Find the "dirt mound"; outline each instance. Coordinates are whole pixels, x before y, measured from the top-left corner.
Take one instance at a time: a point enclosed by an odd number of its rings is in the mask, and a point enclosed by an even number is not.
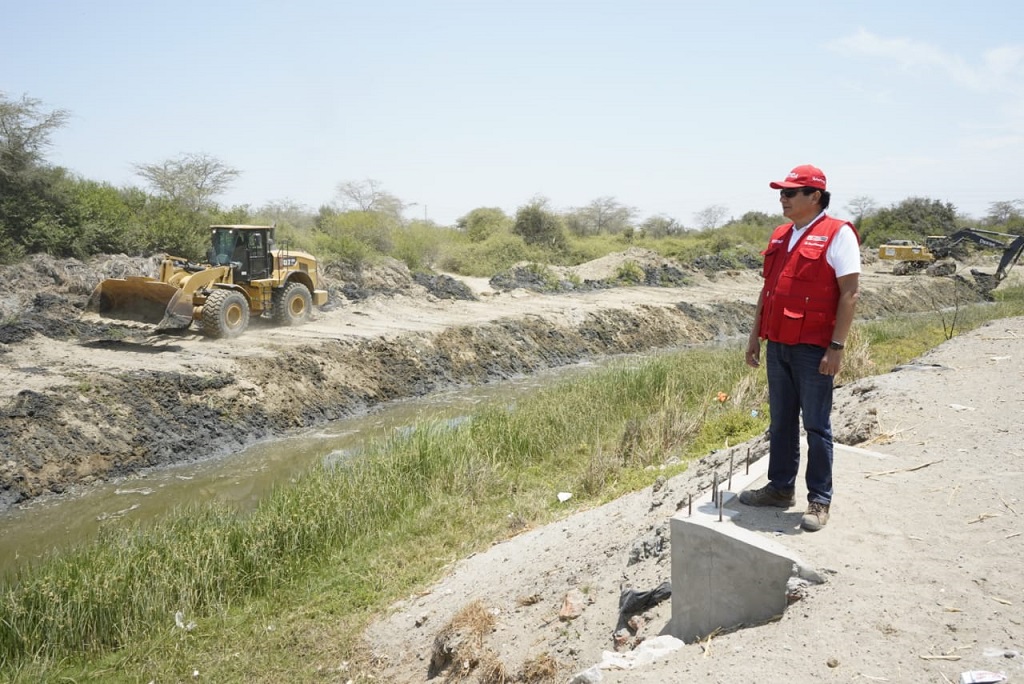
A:
[[[342,299],[353,301],[362,301],[376,294],[390,295],[405,292],[416,287],[408,267],[401,261],[389,257],[373,264],[363,263],[351,263],[342,261],[326,262],[321,267],[322,286],[328,291],[331,303],[335,303]]]
[[[476,296],[468,285],[448,275],[433,275],[422,273],[415,273],[413,277],[414,282],[422,286],[431,294],[441,299],[476,300]]]
[[[491,288],[500,291],[510,291],[516,289],[525,289],[537,292],[554,293],[605,289],[619,286],[642,285],[657,287],[676,287],[688,284],[692,281],[685,268],[673,260],[665,258],[650,250],[633,247],[623,252],[612,254],[572,267],[564,267],[525,262],[517,263],[507,271],[495,275],[490,281]]]
[[[34,255],[24,261],[0,268],[0,343],[8,345],[23,341],[37,334],[53,339],[107,335],[114,329],[120,337],[131,337],[141,334],[121,325],[80,319],[90,295],[98,283],[107,278],[123,278],[129,276],[153,276],[158,270],[159,258],[129,257],[125,255],[98,255],[83,262],[74,258],[56,259],[47,255]]]
[[[623,270],[631,263],[643,270],[659,270],[666,267],[681,268],[678,263],[663,257],[654,251],[637,247],[631,247],[625,251],[604,256],[568,269],[569,272],[584,281],[607,281],[616,279]]]
[[[152,260],[134,259],[122,255],[95,257],[85,262],[73,258],[59,259],[46,255],[34,255],[18,263],[0,267],[0,319],[13,317],[33,309],[32,303],[39,293],[59,293],[72,296],[88,296],[102,279],[110,277],[124,277],[128,275],[152,275],[155,270],[155,264]]]

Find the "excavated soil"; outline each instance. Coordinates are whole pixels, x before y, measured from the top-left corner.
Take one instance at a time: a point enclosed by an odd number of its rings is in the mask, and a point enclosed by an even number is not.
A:
[[[195,332],[156,334],[146,327],[108,323],[82,312],[93,288],[102,278],[154,273],[156,260],[106,256],[84,262],[37,256],[0,272],[0,510],[37,496],[64,492],[70,487],[153,467],[238,451],[251,442],[359,413],[383,402],[426,394],[454,385],[490,382],[600,357],[746,336],[761,280],[756,270],[701,270],[667,261],[650,252],[634,249],[536,279],[538,268],[514,269],[489,281],[441,274],[414,276],[398,261],[358,270],[331,263],[322,270],[330,301],[307,325],[282,329],[256,320],[242,337],[228,341],[207,339]],[[937,311],[982,295],[950,278],[898,277],[869,265],[862,279],[862,318],[914,311]],[[622,273],[643,274],[641,286]]]

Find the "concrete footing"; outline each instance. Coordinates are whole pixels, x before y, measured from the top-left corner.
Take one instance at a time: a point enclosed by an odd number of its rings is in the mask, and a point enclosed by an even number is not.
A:
[[[788,604],[788,586],[791,578],[798,577],[813,583],[823,582],[822,577],[786,547],[755,529],[756,525],[744,527],[740,520],[741,512],[725,507],[735,501],[736,493],[722,491],[719,504],[709,497],[701,504],[679,512],[670,520],[671,554],[672,614],[669,630],[673,636],[689,644],[702,639],[719,629],[725,630],[764,623],[782,615]],[[764,476],[768,459],[764,458],[753,464],[744,474],[728,478],[738,492]]]
[[[720,629],[730,629],[767,622],[782,615],[788,604],[788,585],[791,578],[798,577],[814,582],[822,581],[817,573],[784,547],[756,533],[737,526],[732,519],[739,513],[723,510],[723,521],[719,521],[716,508],[714,516],[696,512],[690,518],[683,514],[671,518],[672,612],[670,630],[672,635],[688,644],[701,639]]]

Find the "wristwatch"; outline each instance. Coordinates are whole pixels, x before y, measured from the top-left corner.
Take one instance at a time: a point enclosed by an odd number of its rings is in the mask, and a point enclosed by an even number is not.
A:
[[[845,348],[845,344],[841,342],[835,341],[837,340],[832,340],[829,345],[829,348],[835,350],[842,350]]]

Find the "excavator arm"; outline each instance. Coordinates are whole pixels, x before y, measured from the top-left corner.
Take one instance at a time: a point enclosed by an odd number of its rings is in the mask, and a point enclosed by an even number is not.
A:
[[[992,289],[1005,278],[1024,252],[1024,236],[1002,233],[980,229],[965,228],[950,235],[929,237],[927,243],[931,252],[939,258],[949,256],[955,246],[964,241],[969,241],[986,248],[1001,250],[1003,254],[995,274],[988,274],[975,269],[971,271],[977,282],[985,289]]]
[[[1009,271],[1016,264],[1024,250],[1024,236],[1017,236],[1005,249],[996,272],[995,277],[1000,281],[1005,278]]]

